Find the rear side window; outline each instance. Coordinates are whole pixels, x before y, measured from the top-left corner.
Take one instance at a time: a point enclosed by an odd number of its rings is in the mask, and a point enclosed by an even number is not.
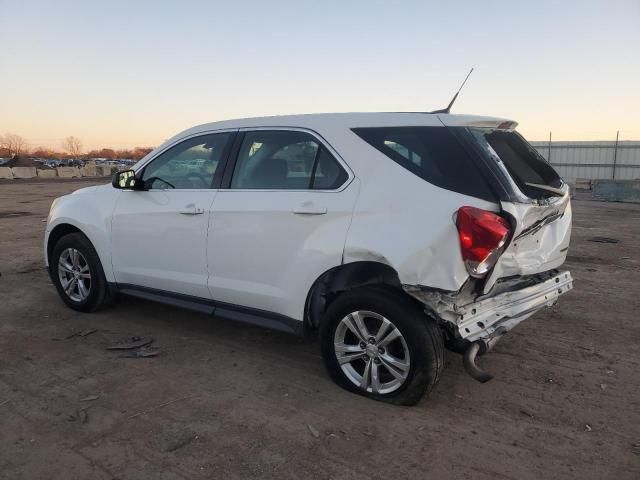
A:
[[[561,178],[549,163],[517,132],[471,128],[471,132],[484,152],[495,159],[502,161],[509,174],[523,193],[532,198],[543,198],[551,194],[526,184],[545,185],[557,188],[562,185]]]
[[[496,199],[481,171],[471,155],[451,132],[445,127],[377,127],[373,128],[356,128],[352,130],[360,137],[392,160],[421,178],[436,186],[463,194],[492,201]]]
[[[247,131],[240,148],[231,183],[231,189],[304,190],[308,189],[323,190],[337,189],[347,181],[348,175],[340,164],[316,138],[305,132],[277,130],[279,131]]]

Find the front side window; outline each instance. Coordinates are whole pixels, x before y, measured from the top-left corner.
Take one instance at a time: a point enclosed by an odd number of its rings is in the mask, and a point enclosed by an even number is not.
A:
[[[246,132],[240,148],[231,183],[231,189],[261,189],[278,190],[335,189],[341,186],[348,178],[347,173],[326,148],[310,134],[304,132],[276,130],[278,131],[254,131]]]
[[[216,173],[220,174],[219,170],[225,149],[231,137],[231,133],[219,133],[195,137],[184,141],[172,147],[157,157],[144,168],[142,179],[147,189],[205,189],[212,188],[214,178]]]

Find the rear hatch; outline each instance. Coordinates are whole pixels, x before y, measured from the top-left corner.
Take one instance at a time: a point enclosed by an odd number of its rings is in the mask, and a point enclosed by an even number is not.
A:
[[[449,125],[450,129],[479,157],[479,161],[488,167],[494,178],[494,187],[499,190],[500,203],[503,213],[512,222],[512,234],[509,242],[487,278],[483,288],[484,293],[489,292],[499,278],[531,275],[555,269],[565,262],[570,240],[571,226],[571,209],[569,188],[552,167],[514,128],[517,124],[511,121],[485,122],[478,124],[469,121],[467,125]],[[447,125],[447,116],[440,119]]]

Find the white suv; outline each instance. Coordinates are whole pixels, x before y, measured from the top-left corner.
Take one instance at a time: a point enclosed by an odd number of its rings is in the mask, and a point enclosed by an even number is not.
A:
[[[141,297],[295,334],[318,335],[326,367],[334,380],[345,389],[396,404],[414,404],[437,383],[443,367],[443,347],[463,353],[466,371],[481,382],[492,378],[475,364],[476,355],[486,353],[504,333],[572,288],[570,272],[557,270],[565,260],[570,239],[571,213],[569,190],[554,170],[514,129],[517,123],[503,119],[443,114],[403,113],[356,113],[273,117],[227,121],[194,127],[169,140],[129,170],[114,175],[112,184],[82,189],[53,201],[45,234],[45,253],[51,276],[65,304],[79,311],[96,311],[120,293]]]

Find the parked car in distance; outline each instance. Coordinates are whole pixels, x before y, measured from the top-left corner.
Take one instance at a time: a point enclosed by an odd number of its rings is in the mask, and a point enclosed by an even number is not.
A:
[[[475,356],[485,354],[509,330],[572,288],[571,273],[560,270],[569,248],[572,214],[568,187],[546,161],[515,131],[516,123],[505,119],[460,115],[412,113],[355,113],[270,117],[219,122],[193,127],[168,140],[129,170],[114,174],[112,184],[81,189],[52,202],[43,245],[50,275],[63,301],[73,309],[90,313],[104,307],[119,294],[132,295],[274,329],[318,338],[327,370],[337,384],[350,391],[395,404],[412,405],[433,388],[442,374],[444,347],[463,353],[465,369],[477,380],[486,381],[492,377],[477,366]]]

